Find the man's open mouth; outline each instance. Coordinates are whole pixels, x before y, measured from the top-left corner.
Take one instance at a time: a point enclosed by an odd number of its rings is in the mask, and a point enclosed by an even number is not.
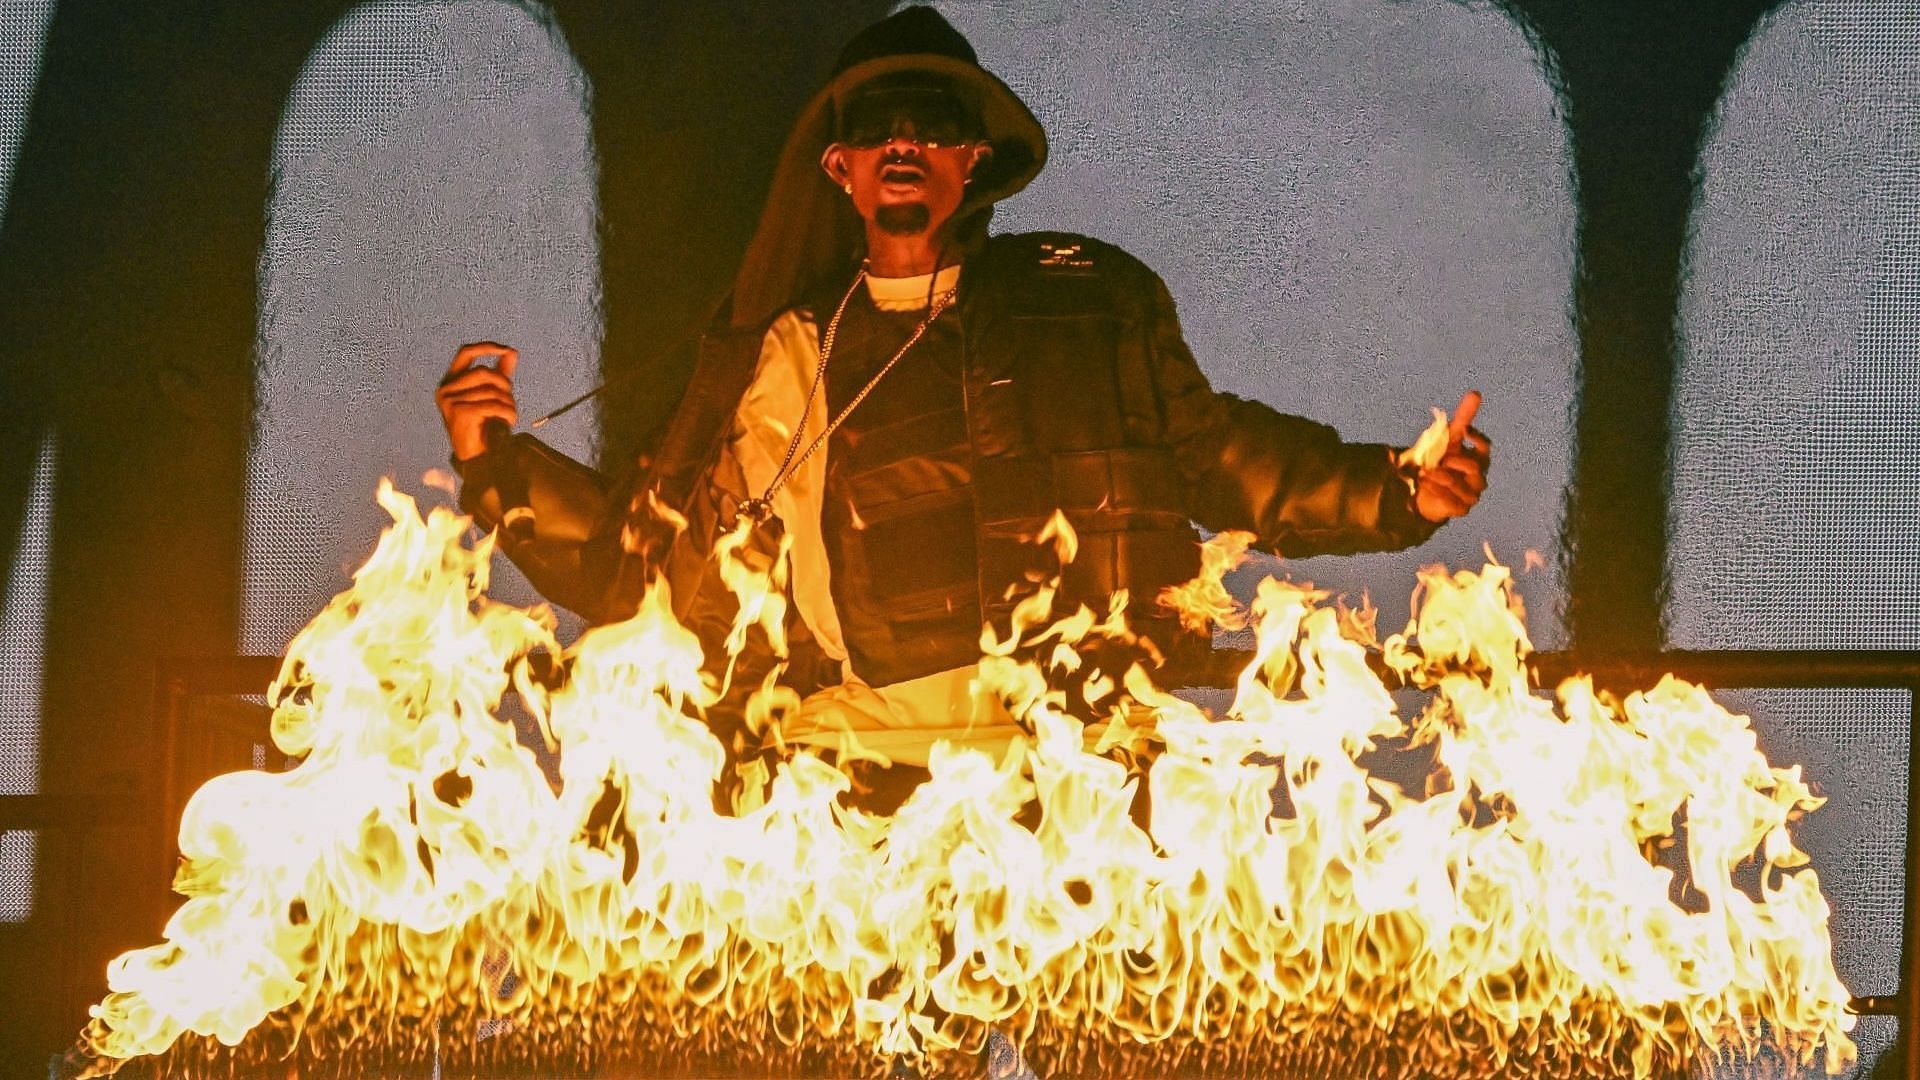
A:
[[[915,166],[896,165],[883,168],[880,177],[883,183],[888,184],[917,185],[923,182],[925,178],[925,171]]]

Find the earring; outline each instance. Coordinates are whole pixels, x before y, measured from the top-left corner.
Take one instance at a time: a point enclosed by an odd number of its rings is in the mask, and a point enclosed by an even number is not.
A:
[[[846,194],[850,195],[853,193],[854,187],[850,182],[843,185],[843,189]]]

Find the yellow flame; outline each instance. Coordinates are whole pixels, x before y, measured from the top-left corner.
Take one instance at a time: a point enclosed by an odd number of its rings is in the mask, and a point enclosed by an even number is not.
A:
[[[1216,626],[1232,632],[1246,626],[1245,611],[1224,585],[1225,575],[1241,565],[1255,537],[1251,533],[1231,530],[1214,535],[1201,546],[1201,571],[1193,581],[1164,589],[1159,599],[1161,604],[1177,613],[1183,626],[1198,633]]]
[[[1432,409],[1432,420],[1412,445],[1397,454],[1396,463],[1404,469],[1422,471],[1436,468],[1450,446],[1452,436],[1447,413],[1437,407]]]
[[[1306,1067],[1469,1076],[1552,1070],[1644,1074],[1704,1054],[1752,1054],[1766,1038],[1793,1060],[1842,1069],[1853,1059],[1847,994],[1832,968],[1827,905],[1789,826],[1818,803],[1796,769],[1769,765],[1747,720],[1674,678],[1616,704],[1577,678],[1546,700],[1529,683],[1528,642],[1505,568],[1424,572],[1411,625],[1383,645],[1378,659],[1432,702],[1409,723],[1344,615],[1309,587],[1266,578],[1248,613],[1258,644],[1229,709],[1217,718],[1153,685],[1140,665],[1086,692],[1111,718],[1093,745],[1048,674],[1072,668],[1088,639],[1125,639],[1124,603],[1050,622],[1054,582],[1021,605],[1006,639],[985,633],[980,683],[1033,733],[1000,757],[940,744],[925,783],[889,818],[841,806],[847,777],[809,751],[745,765],[732,807],[715,806],[727,756],[701,718],[721,684],[657,584],[634,617],[559,648],[551,616],[486,600],[490,540],[464,547],[465,520],[382,487],[378,498],[395,521],[353,583],[296,638],[273,690],[275,743],[301,761],[289,772],[222,775],[197,791],[180,822],[182,904],[160,944],[118,957],[84,1038],[98,1073],[147,1054],[180,1062],[282,1055],[320,1062],[446,1059],[460,1069],[500,1060],[752,1063],[757,1072],[874,1072],[900,1054],[935,1072],[966,1069],[989,1024],[1009,1033],[1043,1074]],[[744,594],[733,642],[780,633],[784,558],[752,556],[743,533],[723,543],[723,574]],[[1370,772],[1362,759],[1390,743],[1433,755],[1431,790],[1415,795]],[[1245,546],[1217,541],[1184,609],[1241,618],[1218,581]],[[555,785],[499,715],[510,685],[561,757]],[[1673,835],[1684,820],[1689,892],[1648,851]],[[753,713],[792,706],[770,676]],[[1068,556],[1073,534],[1062,516],[1044,537]],[[1151,803],[1149,829],[1132,816],[1142,783]]]

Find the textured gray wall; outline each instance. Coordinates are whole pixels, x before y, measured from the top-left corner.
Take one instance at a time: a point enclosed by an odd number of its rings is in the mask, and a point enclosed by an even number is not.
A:
[[[1349,439],[1408,443],[1427,422],[1431,405],[1450,409],[1469,386],[1487,395],[1480,423],[1497,445],[1491,490],[1474,514],[1410,553],[1299,561],[1288,572],[1355,595],[1369,589],[1387,629],[1403,626],[1416,567],[1433,562],[1479,566],[1483,543],[1516,568],[1530,549],[1546,554],[1550,565],[1521,579],[1541,647],[1562,642],[1557,553],[1561,499],[1570,469],[1575,339],[1569,315],[1574,217],[1565,133],[1534,51],[1502,13],[1438,0],[1179,5],[1123,0],[1062,4],[953,0],[937,5],[974,43],[983,61],[1027,100],[1050,135],[1052,160],[1030,189],[1004,205],[996,229],[1071,229],[1114,242],[1142,258],[1169,282],[1191,347],[1217,387],[1333,424]]]
[[[1910,0],[1804,0],[1783,7],[1755,36],[1721,103],[1718,129],[1707,145],[1681,327],[1685,359],[1677,382],[1668,625],[1672,645],[1699,648],[1920,648],[1920,24]],[[1888,993],[1897,983],[1908,715],[1906,694],[1774,692],[1738,695],[1776,759],[1805,762],[1807,774],[1832,800],[1801,829],[1832,900],[1839,971],[1856,992]],[[1886,1045],[1892,1022],[1870,1020],[1861,1031],[1864,1051]]]
[[[11,580],[0,582],[0,794],[28,794],[37,790],[39,767],[39,717],[50,528],[54,443],[50,438],[41,449],[30,502],[18,537],[0,536],[0,543],[18,545]],[[15,162],[28,115],[53,0],[0,0],[0,217],[4,216]],[[0,832],[0,922],[24,921],[31,914],[36,833],[26,831]]]
[[[458,345],[494,339],[520,349],[519,398],[530,412],[558,403],[593,385],[599,340],[596,187],[583,80],[564,42],[526,8],[488,0],[450,3],[380,3],[355,9],[319,46],[292,95],[277,143],[276,180],[261,268],[260,411],[250,479],[241,651],[276,655],[368,553],[385,519],[371,499],[379,477],[391,474],[406,491],[428,495],[419,480],[426,470],[446,465],[446,445],[430,394]],[[584,409],[541,433],[558,448],[585,457],[591,443],[592,413]],[[494,573],[500,595],[526,602],[534,596],[504,559]]]

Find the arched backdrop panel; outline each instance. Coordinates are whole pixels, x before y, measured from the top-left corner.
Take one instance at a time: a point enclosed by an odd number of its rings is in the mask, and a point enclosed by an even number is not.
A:
[[[292,94],[279,132],[260,286],[259,411],[249,478],[241,652],[277,655],[366,555],[387,518],[371,499],[383,474],[422,498],[443,498],[420,482],[427,470],[447,468],[447,446],[430,394],[461,343],[493,339],[519,348],[518,398],[529,411],[570,398],[594,384],[600,338],[596,176],[584,79],[556,30],[531,9],[495,0],[461,0],[451,3],[377,3],[353,10],[316,49]],[[541,433],[564,452],[587,458],[593,433],[590,412]],[[504,558],[495,571],[496,595],[526,603],[534,596]]]
[[[1902,0],[1800,0],[1780,8],[1754,35],[1728,86],[1702,160],[1702,183],[1682,305],[1682,362],[1676,383],[1668,638],[1680,648],[1920,649],[1920,23]],[[1833,926],[1839,971],[1856,993],[1892,993],[1898,978],[1909,702],[1905,693],[1792,692],[1728,695],[1752,714],[1774,759],[1798,762],[1831,801],[1800,829],[1834,907]],[[1868,1061],[1892,1037],[1892,1022],[1868,1020],[1859,1034]]]
[[[1167,5],[1128,0],[1042,6],[951,0],[937,5],[974,43],[983,61],[1026,99],[1050,135],[1048,168],[996,215],[996,230],[1056,229],[1083,232],[1118,244],[1150,264],[1170,285],[1188,341],[1216,387],[1335,425],[1347,439],[1408,444],[1436,407],[1451,408],[1469,386],[1486,394],[1481,424],[1498,446],[1492,490],[1472,516],[1408,553],[1303,560],[1286,571],[1351,595],[1370,590],[1386,631],[1404,626],[1416,567],[1435,561],[1479,567],[1485,545],[1518,569],[1534,550],[1545,563],[1521,578],[1539,645],[1560,644],[1559,514],[1570,470],[1576,341],[1569,311],[1575,218],[1566,133],[1535,49],[1501,11],[1440,0],[1344,4]]]

